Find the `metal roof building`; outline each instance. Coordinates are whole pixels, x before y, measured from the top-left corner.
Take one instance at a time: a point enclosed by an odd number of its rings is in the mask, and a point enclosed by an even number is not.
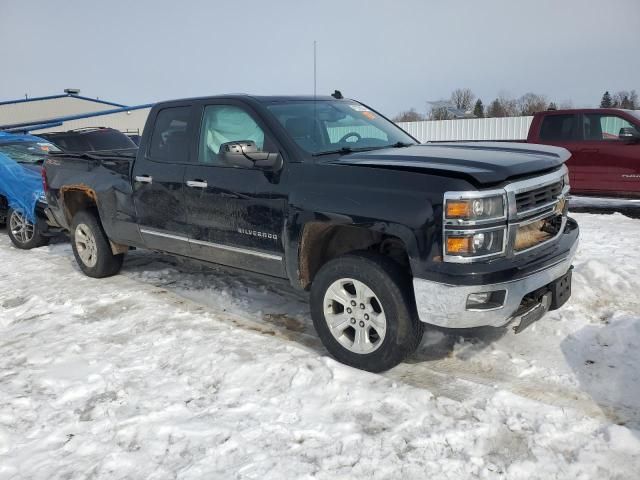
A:
[[[63,131],[85,127],[111,127],[122,131],[141,132],[149,112],[151,105],[127,106],[122,104],[80,96],[79,90],[67,89],[65,94],[14,100],[0,102],[0,130],[13,131],[25,131],[42,132]]]
[[[152,104],[115,109],[94,113],[59,118],[57,122],[46,127],[42,128],[31,128],[34,134],[40,133],[66,131],[80,128],[93,127],[110,127],[124,132],[141,134]]]
[[[79,114],[103,111],[107,109],[120,108],[125,107],[125,105],[84,97],[78,95],[65,93],[65,94],[6,101],[0,102],[0,125],[33,122],[37,122],[58,117]]]

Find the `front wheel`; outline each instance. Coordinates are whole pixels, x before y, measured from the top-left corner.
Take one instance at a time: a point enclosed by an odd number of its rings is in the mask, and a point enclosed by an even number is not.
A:
[[[388,370],[401,362],[418,347],[423,334],[424,324],[418,319],[413,299],[410,278],[397,263],[385,257],[364,253],[343,256],[326,263],[316,275],[311,288],[311,311],[315,329],[326,348],[338,361],[357,368],[374,372]]]
[[[77,262],[82,271],[88,276],[95,278],[102,278],[114,275],[120,271],[124,258],[123,254],[114,255],[107,237],[98,220],[91,212],[82,211],[75,215],[72,223],[71,236],[71,242],[74,255]]]
[[[14,246],[20,249],[27,250],[47,245],[50,239],[42,235],[38,227],[37,223],[32,223],[26,216],[23,211],[10,208],[7,214],[7,232],[10,239]]]

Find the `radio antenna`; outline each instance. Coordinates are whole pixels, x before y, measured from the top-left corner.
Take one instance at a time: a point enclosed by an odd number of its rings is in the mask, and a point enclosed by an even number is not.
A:
[[[313,72],[314,76],[313,80],[314,84],[314,100],[317,94],[317,41],[314,40],[313,45]]]

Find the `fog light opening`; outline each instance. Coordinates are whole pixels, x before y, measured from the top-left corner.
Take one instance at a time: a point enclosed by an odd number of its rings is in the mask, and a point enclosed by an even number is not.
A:
[[[468,295],[466,303],[466,310],[489,310],[503,307],[506,296],[506,290],[498,290],[500,291],[472,293]]]

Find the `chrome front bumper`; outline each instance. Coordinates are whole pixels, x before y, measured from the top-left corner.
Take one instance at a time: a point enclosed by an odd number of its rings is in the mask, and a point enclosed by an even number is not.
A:
[[[414,278],[413,282],[416,304],[420,320],[426,323],[448,328],[467,328],[485,326],[500,327],[511,321],[519,307],[525,295],[549,284],[567,273],[570,268],[578,246],[577,240],[572,247],[569,255],[559,262],[540,271],[514,281],[487,285],[461,286],[438,283],[419,278]],[[499,291],[506,290],[506,296],[503,303],[500,307],[489,309],[467,309],[467,299],[470,294]]]

